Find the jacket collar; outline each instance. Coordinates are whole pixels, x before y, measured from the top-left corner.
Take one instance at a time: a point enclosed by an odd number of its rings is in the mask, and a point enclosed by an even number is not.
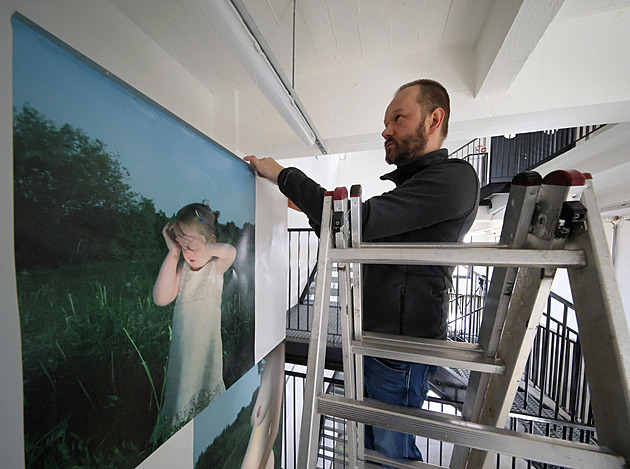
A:
[[[427,153],[419,157],[404,165],[398,166],[395,170],[380,177],[381,180],[390,180],[398,186],[415,174],[421,170],[431,165],[443,160],[448,159],[448,150],[444,148]]]

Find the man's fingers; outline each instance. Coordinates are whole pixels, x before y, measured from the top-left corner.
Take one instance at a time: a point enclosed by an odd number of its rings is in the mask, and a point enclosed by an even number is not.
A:
[[[243,158],[245,162],[246,161],[247,162],[252,166],[256,168],[257,168],[259,160],[258,159],[255,155],[248,155]]]
[[[249,155],[244,157],[244,161],[248,162],[251,168],[255,171],[257,175],[261,177],[266,177],[261,173],[260,168],[260,161],[256,156],[252,155]]]
[[[266,177],[262,170],[261,166],[262,160],[253,155],[249,155],[243,158],[254,170],[255,170],[257,175],[260,177],[266,178]]]
[[[267,157],[260,159],[253,155],[249,155],[243,158],[256,171],[258,175],[271,181],[272,182],[277,184],[277,179],[279,174],[283,167],[278,164],[273,158]]]

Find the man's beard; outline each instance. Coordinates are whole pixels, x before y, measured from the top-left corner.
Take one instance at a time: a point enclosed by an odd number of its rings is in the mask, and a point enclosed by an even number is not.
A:
[[[423,126],[419,125],[418,129],[414,135],[404,137],[397,141],[392,139],[393,140],[386,141],[386,145],[389,141],[394,142],[392,146],[386,148],[386,162],[389,164],[394,164],[398,166],[406,164],[418,157],[422,156],[425,152],[426,147],[428,142],[428,138]]]

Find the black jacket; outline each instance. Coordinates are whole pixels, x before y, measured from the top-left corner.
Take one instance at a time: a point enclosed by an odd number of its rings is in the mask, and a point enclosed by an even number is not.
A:
[[[473,166],[460,159],[449,159],[447,150],[442,149],[422,156],[380,178],[396,183],[395,189],[365,201],[362,208],[363,226],[363,242],[461,242],[474,221],[479,203],[479,182]],[[363,291],[364,330],[393,334],[444,339],[447,332],[448,290],[452,285],[452,267],[432,266],[364,265]],[[312,226],[318,234],[325,190],[296,168],[285,168],[278,177],[279,189],[307,215]]]

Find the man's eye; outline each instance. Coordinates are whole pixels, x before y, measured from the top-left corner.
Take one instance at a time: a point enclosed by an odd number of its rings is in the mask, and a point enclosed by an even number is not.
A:
[[[400,115],[396,115],[395,118],[396,122],[397,121],[404,116]]]

